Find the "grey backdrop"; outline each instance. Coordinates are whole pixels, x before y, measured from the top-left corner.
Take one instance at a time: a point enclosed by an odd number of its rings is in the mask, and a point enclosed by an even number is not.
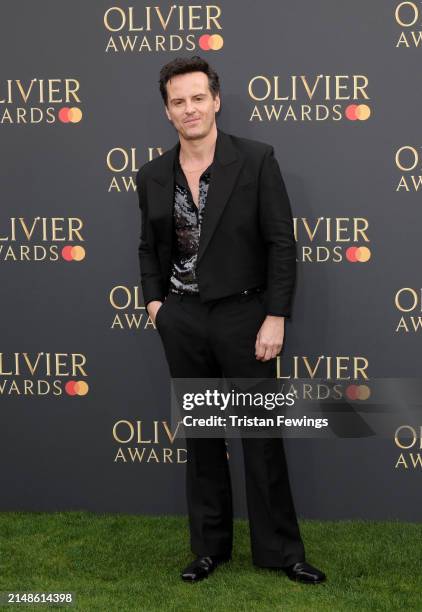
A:
[[[190,32],[197,48],[161,51],[105,52],[109,37],[130,34],[127,30],[111,33],[104,26],[104,13],[111,7],[134,8],[139,26],[145,18],[145,2],[73,2],[68,11],[58,2],[13,0],[2,2],[0,48],[2,63],[0,86],[1,138],[1,307],[1,510],[58,510],[79,509],[139,513],[185,513],[184,463],[163,462],[163,449],[184,449],[183,438],[170,443],[160,422],[169,420],[168,372],[158,334],[146,321],[143,308],[118,311],[110,304],[110,291],[121,285],[132,290],[139,285],[138,249],[140,214],[134,185],[120,192],[108,189],[114,177],[121,187],[152,154],[173,146],[178,136],[166,118],[158,89],[159,67],[178,55],[202,54],[217,70],[222,82],[222,107],[217,124],[227,132],[271,143],[275,148],[296,218],[363,217],[369,221],[368,238],[372,255],[368,263],[298,261],[299,276],[293,318],[288,324],[282,362],[288,369],[292,356],[366,356],[369,378],[420,376],[419,334],[395,332],[400,315],[393,300],[400,287],[420,287],[420,197],[418,191],[395,190],[402,174],[395,164],[395,152],[404,145],[420,150],[421,48],[396,44],[401,32],[419,31],[420,20],[412,27],[401,27],[395,19],[396,1],[340,3],[332,0],[218,2],[221,30],[211,29],[224,38],[224,47],[213,52],[197,49],[198,37],[207,30]],[[394,427],[385,439],[287,440],[291,479],[299,516],[313,518],[420,519],[420,468],[394,467],[402,450],[394,444]],[[281,84],[291,75],[306,75],[310,79],[318,75],[365,75],[369,81],[367,90],[371,115],[367,121],[250,121],[255,102],[248,96],[248,83],[256,75],[279,75]],[[84,261],[22,261],[4,257],[9,242],[11,217],[79,217],[83,222]],[[24,394],[24,380],[61,380],[62,389],[67,377],[7,374],[13,353],[35,356],[41,353],[82,353],[85,357],[89,392],[84,396]],[[43,103],[36,99],[5,101],[7,79],[27,83],[32,79],[78,79],[80,103]],[[76,105],[84,113],[80,123],[16,123],[16,107],[45,109]],[[150,439],[154,419],[161,425],[158,443],[120,444],[113,438],[113,424],[122,420],[143,422],[144,439]],[[236,440],[230,453],[237,516],[246,516],[240,446]],[[136,148],[136,167],[113,173],[106,163],[109,151]],[[128,454],[128,446],[159,457],[148,462],[115,461],[119,446]],[[139,329],[111,328],[115,315],[143,315]],[[155,20],[148,38],[181,34],[173,21],[164,33]],[[15,252],[25,245],[44,244],[41,239],[15,241]],[[410,22],[413,8],[408,4],[399,15]],[[328,103],[318,94],[310,105]],[[301,93],[295,107],[308,102]],[[328,245],[319,237],[312,247]],[[21,392],[8,388],[12,378]],[[4,120],[6,106],[14,122]],[[301,235],[298,247],[310,245]],[[406,423],[398,412],[397,427]],[[160,2],[163,13],[172,3]],[[354,99],[340,103],[343,110]]]

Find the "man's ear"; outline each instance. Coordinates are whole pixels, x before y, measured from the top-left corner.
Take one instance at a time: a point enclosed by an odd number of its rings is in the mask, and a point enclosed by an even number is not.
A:
[[[217,95],[215,99],[216,106],[215,109],[217,113],[220,109],[221,103],[220,97]]]
[[[165,105],[165,111],[168,119],[171,121],[171,119],[170,115],[168,111],[167,105]]]

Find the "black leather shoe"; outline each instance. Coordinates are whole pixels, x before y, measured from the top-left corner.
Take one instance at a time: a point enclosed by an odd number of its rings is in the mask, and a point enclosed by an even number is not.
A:
[[[230,556],[199,556],[185,568],[181,574],[181,578],[185,581],[192,582],[196,582],[208,577],[217,566],[231,559]]]
[[[326,580],[326,575],[321,571],[304,561],[305,562],[298,562],[290,566],[283,568],[284,571],[290,579],[296,581],[304,583],[310,583],[315,584],[320,583]]]

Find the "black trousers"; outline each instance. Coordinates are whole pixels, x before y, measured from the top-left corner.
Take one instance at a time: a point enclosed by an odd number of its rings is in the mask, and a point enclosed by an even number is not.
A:
[[[222,377],[274,378],[276,374],[275,358],[263,363],[255,358],[256,335],[265,317],[264,295],[233,296],[205,304],[201,303],[198,296],[187,296],[170,293],[157,313],[156,325],[162,341],[172,378],[218,378]],[[282,438],[242,438],[247,503],[253,564],[263,567],[283,567],[305,559],[304,546],[301,538],[291,493]],[[187,438],[186,490],[192,552],[197,555],[228,555],[232,552],[233,528],[232,494],[225,438]]]

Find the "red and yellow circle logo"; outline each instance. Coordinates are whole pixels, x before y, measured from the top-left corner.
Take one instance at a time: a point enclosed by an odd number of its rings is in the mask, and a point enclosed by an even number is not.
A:
[[[61,254],[63,258],[67,261],[80,261],[84,259],[86,255],[84,247],[80,246],[66,246],[62,248]]]
[[[86,395],[88,393],[89,387],[87,383],[83,380],[77,381],[72,380],[67,382],[65,386],[65,390],[67,394],[73,396],[77,395],[82,396]]]
[[[61,122],[66,123],[77,123],[81,121],[82,117],[82,112],[80,108],[74,107],[68,108],[70,107],[62,107],[58,113],[58,117]]]
[[[346,389],[346,397],[354,402],[355,400],[364,401],[366,400],[371,396],[370,389],[367,385],[349,385]]]
[[[205,34],[199,37],[198,43],[200,48],[205,51],[213,50],[214,51],[220,50],[223,47],[224,41],[222,36],[218,34],[208,35],[210,34]]]
[[[352,104],[347,106],[345,110],[345,114],[346,118],[352,121],[358,120],[363,121],[367,120],[371,114],[371,110],[369,106],[365,104]]]
[[[346,253],[346,257],[348,261],[352,262],[356,262],[363,263],[369,260],[371,256],[371,252],[369,248],[365,246],[360,247],[351,247],[347,248]]]

